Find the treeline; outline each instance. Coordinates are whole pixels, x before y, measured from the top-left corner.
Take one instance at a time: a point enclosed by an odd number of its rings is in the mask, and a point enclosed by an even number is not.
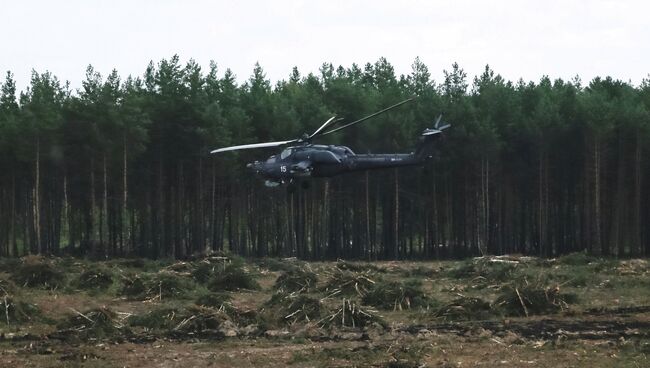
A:
[[[249,256],[295,256],[311,259],[351,258],[374,259],[460,257],[484,254],[520,253],[547,256],[583,250],[596,254],[631,256],[650,255],[650,159],[650,81],[645,79],[639,87],[611,78],[596,78],[584,87],[579,79],[508,82],[488,68],[473,80],[455,63],[439,83],[433,82],[426,66],[416,58],[410,74],[397,76],[387,59],[347,68],[323,64],[318,75],[301,75],[295,67],[289,78],[272,85],[258,64],[249,79],[239,84],[230,69],[221,74],[214,63],[204,72],[194,60],[183,65],[177,56],[148,65],[142,77],[121,78],[115,70],[104,78],[89,65],[82,86],[75,91],[48,72],[33,72],[29,88],[18,94],[10,71],[3,84],[0,105],[0,256],[71,253],[99,257],[114,256],[183,257],[213,249]],[[352,120],[414,95],[419,97],[413,102],[318,143],[344,143],[357,152],[410,152],[421,130],[431,126],[439,112],[452,124],[437,152],[437,159],[426,167],[384,170],[314,181],[311,188],[289,193],[282,189],[269,189],[244,169],[245,162],[267,157],[275,151],[244,151],[211,156],[206,152],[220,146],[294,138],[314,130],[333,114]]]

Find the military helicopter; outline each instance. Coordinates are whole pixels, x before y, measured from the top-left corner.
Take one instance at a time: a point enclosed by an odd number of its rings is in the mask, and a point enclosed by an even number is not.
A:
[[[410,98],[357,120],[335,127],[344,120],[334,117],[330,118],[311,134],[305,134],[299,138],[290,140],[250,144],[226,147],[213,150],[211,154],[237,150],[284,146],[288,146],[277,155],[273,155],[264,161],[255,161],[245,166],[264,179],[266,187],[275,187],[288,183],[290,190],[299,180],[303,188],[309,188],[309,182],[303,179],[321,177],[330,177],[350,172],[397,167],[421,165],[432,157],[432,144],[450,124],[441,125],[441,114],[437,119],[433,128],[425,129],[422,133],[413,153],[367,154],[356,154],[349,148],[345,146],[312,144],[312,140],[334,133],[362,122],[393,109],[414,99]]]

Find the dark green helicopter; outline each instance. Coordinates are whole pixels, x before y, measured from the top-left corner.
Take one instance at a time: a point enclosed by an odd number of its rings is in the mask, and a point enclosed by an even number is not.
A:
[[[437,119],[433,128],[425,129],[422,133],[413,153],[367,154],[356,154],[347,146],[311,144],[312,140],[347,128],[393,109],[414,99],[410,98],[355,121],[336,127],[342,120],[335,117],[329,119],[310,135],[306,134],[300,138],[291,140],[241,145],[222,148],[211,151],[211,154],[236,150],[283,146],[288,146],[278,155],[270,156],[267,160],[248,163],[247,167],[263,178],[267,187],[274,187],[284,184],[292,185],[300,180],[303,187],[307,188],[310,184],[304,179],[318,177],[330,177],[346,173],[366,170],[421,165],[432,157],[432,144],[450,124],[441,125],[441,114]]]

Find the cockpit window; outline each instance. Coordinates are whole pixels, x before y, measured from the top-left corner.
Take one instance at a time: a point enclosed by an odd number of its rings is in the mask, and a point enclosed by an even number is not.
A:
[[[292,149],[290,148],[286,148],[288,149],[283,150],[280,155],[280,159],[285,159],[291,155],[292,153]]]

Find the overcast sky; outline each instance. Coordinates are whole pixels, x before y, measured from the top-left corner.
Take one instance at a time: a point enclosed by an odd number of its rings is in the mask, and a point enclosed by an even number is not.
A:
[[[241,82],[249,77],[258,60],[271,80],[286,79],[294,65],[303,73],[316,72],[323,61],[348,67],[353,63],[364,64],[385,56],[399,74],[410,72],[413,61],[417,55],[429,68],[435,80],[442,79],[442,71],[456,61],[472,76],[480,74],[486,63],[507,79],[539,80],[542,75],[569,79],[578,74],[585,83],[596,76],[610,76],[637,84],[650,73],[650,4],[646,1],[457,1],[372,0],[284,1],[76,0],[0,0],[0,71],[12,70],[21,89],[27,86],[31,69],[52,72],[62,80],[69,80],[73,88],[79,88],[87,65],[91,64],[105,76],[114,67],[122,76],[141,75],[150,60],[156,61],[178,54],[183,62],[193,58],[207,69],[210,60],[216,60],[221,72],[230,67]]]

